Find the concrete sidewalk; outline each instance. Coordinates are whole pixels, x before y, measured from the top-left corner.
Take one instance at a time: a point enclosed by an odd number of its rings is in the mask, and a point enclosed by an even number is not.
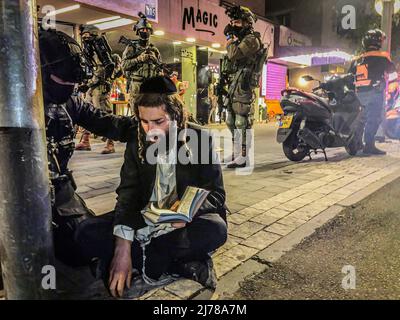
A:
[[[233,214],[229,215],[229,237],[227,243],[215,253],[213,259],[219,281],[217,291],[213,294],[204,290],[199,284],[188,280],[178,281],[162,289],[155,290],[145,295],[142,299],[220,299],[229,298],[239,287],[239,282],[253,274],[262,272],[269,263],[275,261],[318,228],[341,212],[346,207],[351,206],[400,176],[400,147],[397,141],[379,146],[388,151],[388,155],[381,157],[348,157],[343,148],[329,151],[330,162],[325,162],[322,157],[296,164],[286,161],[283,155],[276,155],[273,160],[265,159],[264,154],[255,154],[256,167],[252,175],[236,175],[234,171],[224,170],[224,179],[227,196],[227,203]],[[116,144],[117,153],[105,156],[99,154],[103,144],[95,144],[92,152],[77,152],[73,159],[73,168],[81,196],[86,199],[87,205],[99,215],[113,209],[115,204],[115,190],[119,181],[119,174],[124,148],[123,144]]]

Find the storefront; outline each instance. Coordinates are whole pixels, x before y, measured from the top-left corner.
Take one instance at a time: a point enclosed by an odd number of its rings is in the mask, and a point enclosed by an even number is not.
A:
[[[219,68],[220,60],[225,53],[225,38],[223,31],[229,20],[225,13],[225,8],[219,6],[219,0],[165,0],[161,1],[153,0],[118,0],[114,1],[104,0],[38,0],[38,4],[42,6],[50,4],[57,9],[75,6],[79,3],[79,8],[58,14],[56,19],[72,24],[68,33],[74,34],[74,25],[86,24],[90,22],[105,32],[111,46],[116,52],[122,54],[125,47],[118,42],[122,35],[132,39],[136,37],[132,29],[140,11],[144,12],[152,22],[154,30],[152,41],[159,49],[164,63],[166,63],[171,71],[177,71],[179,75],[179,80],[183,82],[185,88],[184,99],[188,110],[196,117],[203,121],[207,120],[210,106],[208,97],[210,84],[219,77]],[[254,28],[261,33],[263,42],[270,47],[270,57],[274,51],[274,25],[266,21],[258,20]],[[57,24],[57,28],[61,27],[65,29],[65,25]]]
[[[265,100],[269,115],[274,116],[282,112],[279,103],[281,96],[280,92],[287,87],[297,87],[310,92],[316,83],[309,82],[304,82],[303,75],[310,75],[319,80],[323,81],[333,74],[340,74],[346,71],[347,65],[352,58],[351,55],[339,49],[313,47],[310,39],[281,25],[279,37],[279,46],[276,46],[273,59],[270,59],[263,77],[263,84],[262,91],[265,92]]]

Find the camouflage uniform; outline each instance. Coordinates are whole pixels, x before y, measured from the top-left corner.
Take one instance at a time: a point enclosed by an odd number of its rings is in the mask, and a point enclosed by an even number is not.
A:
[[[105,70],[100,64],[95,72],[93,78],[88,82],[89,89],[86,94],[86,99],[85,97],[86,102],[91,103],[97,108],[103,111],[110,113],[112,112],[111,104],[110,99],[110,93],[112,85],[111,79],[105,79]]]
[[[152,44],[148,44],[139,40],[140,41],[133,41],[131,45],[127,46],[123,54],[122,61],[122,68],[128,82],[129,92],[130,95],[129,102],[132,109],[137,94],[138,94],[141,84],[147,79],[161,74],[160,66],[161,64],[161,56],[159,50]]]
[[[246,144],[246,129],[251,129],[254,119],[254,115],[255,89],[258,85],[258,79],[253,79],[253,71],[255,58],[255,54],[261,49],[262,45],[261,41],[257,33],[250,33],[239,43],[232,43],[227,46],[227,56],[230,61],[235,64],[236,68],[228,94],[230,102],[228,110],[227,124],[233,135],[234,130],[238,129],[242,131],[242,144]]]

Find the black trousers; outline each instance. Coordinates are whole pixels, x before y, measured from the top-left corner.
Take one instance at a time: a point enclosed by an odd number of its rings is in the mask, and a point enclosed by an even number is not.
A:
[[[145,248],[145,267],[146,275],[153,279],[158,279],[163,273],[174,270],[175,265],[187,262],[201,260],[208,258],[209,254],[224,244],[227,238],[227,225],[220,215],[215,213],[209,213],[198,216],[190,223],[185,228],[177,229],[169,233],[153,239]],[[113,219],[114,215],[111,213],[106,215],[86,220],[82,224],[77,239],[82,255],[89,264],[91,259],[98,258],[102,261],[104,276],[108,275],[109,266],[113,257],[114,252]],[[139,243],[136,239],[132,244],[132,259],[133,267],[142,272],[143,262],[143,252]]]

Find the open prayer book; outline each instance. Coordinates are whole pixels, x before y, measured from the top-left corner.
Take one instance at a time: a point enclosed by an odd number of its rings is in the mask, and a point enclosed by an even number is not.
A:
[[[186,190],[181,200],[176,208],[158,208],[156,203],[150,203],[143,215],[154,224],[177,222],[183,222],[190,223],[197,212],[205,200],[209,193],[210,192],[200,188],[189,186]]]

